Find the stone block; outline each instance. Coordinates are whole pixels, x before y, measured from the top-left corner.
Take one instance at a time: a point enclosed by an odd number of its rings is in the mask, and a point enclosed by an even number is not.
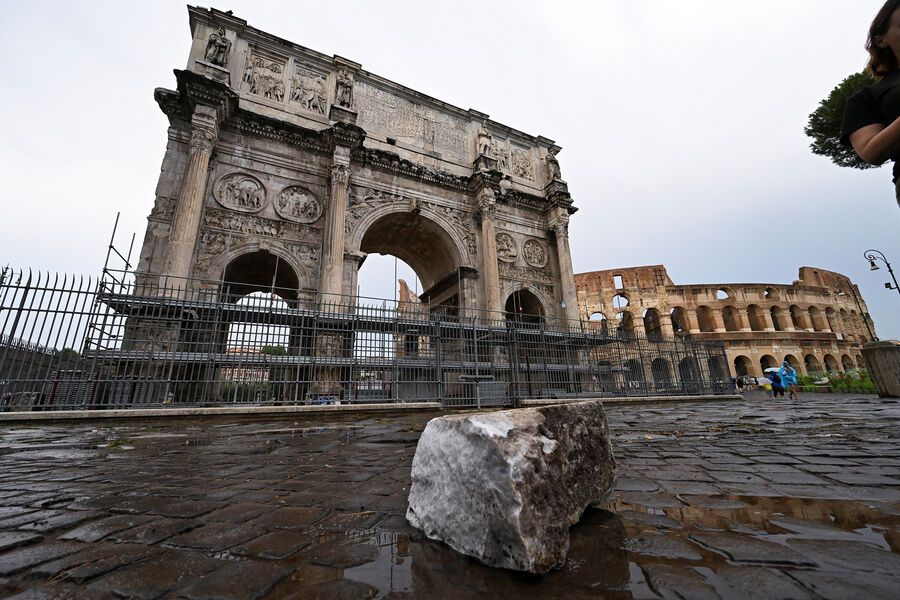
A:
[[[870,375],[880,397],[900,397],[900,340],[886,340],[867,344],[863,347],[862,352]]]
[[[602,502],[615,486],[616,468],[604,409],[600,402],[592,401],[488,413],[447,416],[430,420],[422,434],[412,463],[412,482],[406,519],[430,538],[444,542],[458,552],[473,557],[490,566],[541,574],[564,563],[569,545],[569,527],[578,521],[588,506]]]

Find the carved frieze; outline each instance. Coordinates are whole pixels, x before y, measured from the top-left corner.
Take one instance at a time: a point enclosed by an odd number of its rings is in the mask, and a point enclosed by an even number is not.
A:
[[[205,210],[203,223],[205,227],[245,235],[306,240],[318,243],[319,235],[319,230],[308,225],[264,218],[256,215],[239,214],[231,211],[209,208]]]
[[[285,59],[265,55],[256,49],[251,49],[246,60],[242,81],[244,87],[249,93],[280,102],[284,100],[285,86],[284,80],[285,64]]]
[[[457,117],[417,103],[361,81],[356,81],[353,90],[354,109],[358,114],[358,124],[367,131],[376,132],[400,140],[419,145],[431,144],[436,151],[453,155],[459,158],[467,157],[467,146],[470,142],[466,130],[466,122]]]
[[[511,152],[512,172],[513,175],[520,178],[534,181],[534,177],[533,166],[530,154],[525,150],[513,148]]]
[[[346,212],[345,225],[345,233],[348,234],[355,229],[357,222],[366,214],[384,205],[394,203],[404,205],[409,205],[409,200],[403,196],[389,193],[379,190],[369,188],[357,187],[352,187],[349,194],[349,204]]]
[[[505,262],[514,263],[517,259],[518,255],[518,251],[516,243],[514,239],[510,234],[503,232],[498,232],[496,235],[496,250],[498,259]]]
[[[266,192],[262,183],[254,177],[243,173],[231,173],[220,178],[214,187],[214,197],[223,207],[242,212],[257,212],[266,204]]]
[[[543,267],[547,264],[548,254],[547,250],[543,243],[536,239],[527,239],[523,246],[523,254],[526,262],[530,265],[538,268]]]
[[[525,281],[552,283],[553,279],[550,269],[546,266],[541,268],[529,266],[521,266],[503,262],[499,262],[499,266],[500,276],[510,279]]]
[[[291,88],[290,99],[292,103],[299,104],[304,110],[321,115],[325,114],[327,106],[326,75],[302,67],[298,65],[295,70]]]
[[[279,194],[275,202],[276,211],[284,219],[295,222],[308,224],[313,223],[321,217],[322,211],[322,205],[312,192],[300,186],[293,185],[284,188]]]
[[[491,142],[491,150],[493,157],[497,159],[499,169],[507,173],[510,173],[510,151],[507,142],[504,140],[498,140],[496,139]]]
[[[446,206],[440,205],[430,202],[424,202],[423,205],[431,212],[441,216],[444,221],[452,225],[465,242],[470,257],[474,260],[477,255],[477,241],[471,215],[469,213]]]

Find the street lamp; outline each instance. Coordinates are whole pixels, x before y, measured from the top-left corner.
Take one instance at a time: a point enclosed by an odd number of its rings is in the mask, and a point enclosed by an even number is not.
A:
[[[878,341],[878,338],[874,334],[869,324],[869,316],[867,312],[863,311],[858,296],[851,286],[849,289],[852,296],[859,310],[869,335],[869,339],[873,341]],[[837,286],[836,290],[837,296],[842,297],[847,295],[843,289]]]
[[[893,286],[889,282],[885,283],[885,289],[897,290],[900,295],[900,286],[890,264],[882,252],[874,249],[870,249],[865,252],[864,256],[869,262],[871,271],[878,271],[880,268],[876,262],[876,260],[883,262],[886,266],[890,274],[893,281]]]

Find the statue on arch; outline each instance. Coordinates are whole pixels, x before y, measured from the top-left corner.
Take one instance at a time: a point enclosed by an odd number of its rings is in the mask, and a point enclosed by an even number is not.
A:
[[[212,33],[209,37],[205,53],[205,57],[206,61],[212,64],[223,67],[227,67],[228,54],[231,48],[231,42],[227,39],[224,27],[220,26],[216,32]]]
[[[477,134],[477,145],[478,155],[482,155],[491,158],[493,157],[492,148],[492,139],[490,134],[485,127],[486,123],[482,121]]]
[[[547,176],[549,181],[561,180],[561,172],[559,163],[554,154],[552,152],[547,154],[546,159],[545,157]]]
[[[336,101],[339,106],[349,109],[352,107],[352,100],[353,78],[349,70],[345,68],[341,68],[338,72],[336,86]]]

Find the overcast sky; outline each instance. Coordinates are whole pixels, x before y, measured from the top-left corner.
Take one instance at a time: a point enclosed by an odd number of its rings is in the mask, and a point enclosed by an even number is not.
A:
[[[865,31],[883,0],[598,0],[591,2],[353,2],[253,2],[233,0],[215,7],[232,11],[253,26],[327,54],[337,54],[361,63],[368,70],[463,108],[475,108],[512,127],[556,140],[563,148],[559,161],[579,212],[571,219],[570,234],[576,272],[663,262],[676,283],[749,282],[791,283],[803,264],[845,273],[860,285],[882,338],[900,338],[900,294],[883,289],[887,272],[870,273],[862,255],[868,247],[880,248],[900,266],[900,210],[894,200],[889,167],[864,171],[839,168],[809,152],[803,129],[808,115],[841,79],[865,66]],[[176,87],[172,68],[185,68],[190,42],[186,8],[182,2],[17,2],[4,2],[0,28],[4,96],[0,108],[0,163],[3,173],[0,263],[82,273],[99,271],[116,211],[122,211],[119,242],[126,247],[132,231],[141,243],[166,142],[167,121],[152,99],[154,87]],[[390,282],[362,289],[364,294],[392,297]]]

